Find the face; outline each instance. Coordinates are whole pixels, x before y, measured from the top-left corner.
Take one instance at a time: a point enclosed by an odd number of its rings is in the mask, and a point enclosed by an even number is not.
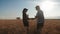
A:
[[[28,11],[27,9],[26,12]]]
[[[36,7],[37,12],[39,10],[41,9],[38,7]]]
[[[28,10],[23,11],[26,13]]]
[[[25,8],[23,11],[23,13],[25,13],[29,10]]]

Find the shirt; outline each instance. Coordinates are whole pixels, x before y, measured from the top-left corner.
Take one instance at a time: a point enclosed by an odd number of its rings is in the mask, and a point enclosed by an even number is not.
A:
[[[37,22],[40,23],[44,23],[44,16],[42,11],[40,10],[39,10],[36,15],[37,19]]]

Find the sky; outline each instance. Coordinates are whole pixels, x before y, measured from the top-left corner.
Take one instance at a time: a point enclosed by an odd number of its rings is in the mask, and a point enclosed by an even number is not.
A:
[[[60,0],[0,0],[0,19],[16,19],[16,17],[18,17],[22,18],[22,12],[24,8],[27,8],[28,10],[27,14],[29,15],[29,18],[34,18],[35,17],[37,12],[35,8],[36,5],[39,5],[44,14],[45,19],[60,19]]]

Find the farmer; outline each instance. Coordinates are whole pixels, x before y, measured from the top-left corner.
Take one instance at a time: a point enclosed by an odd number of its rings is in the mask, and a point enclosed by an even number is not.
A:
[[[37,12],[37,13],[35,17],[37,20],[37,34],[40,34],[40,32],[44,24],[44,16],[42,11],[39,6],[34,7],[36,8]]]

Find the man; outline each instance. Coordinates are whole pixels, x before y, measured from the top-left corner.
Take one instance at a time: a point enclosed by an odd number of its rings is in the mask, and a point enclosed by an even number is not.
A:
[[[38,33],[36,34],[40,34],[40,32],[44,24],[44,16],[42,11],[39,6],[34,7],[36,8],[37,12],[36,16],[35,17],[37,20],[37,31]]]

